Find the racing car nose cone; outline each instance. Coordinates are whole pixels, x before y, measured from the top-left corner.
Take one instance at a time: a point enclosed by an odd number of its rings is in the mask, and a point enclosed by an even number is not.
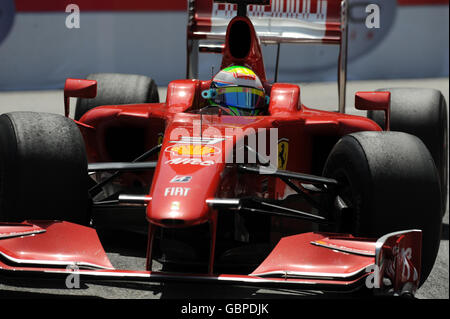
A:
[[[188,200],[164,201],[153,201],[147,208],[147,219],[152,223],[162,227],[185,227],[192,226],[206,222],[209,219],[208,208],[205,203],[201,203],[201,201],[194,201],[187,199]]]
[[[212,218],[211,210],[205,200],[216,196],[226,164],[225,160],[233,149],[233,139],[229,139],[225,134],[225,129],[229,127],[224,125],[217,129],[215,135],[211,138],[211,132],[199,133],[202,128],[201,122],[197,116],[189,117],[185,115],[180,115],[167,126],[157,166],[153,176],[153,181],[149,195],[152,199],[147,206],[147,220],[153,224],[165,227],[186,227],[193,226],[207,222]]]
[[[205,222],[209,220],[211,216],[209,207],[205,199],[213,197],[217,190],[221,172],[223,168],[221,164],[210,165],[201,167],[197,165],[183,164],[176,163],[161,166],[159,170],[155,172],[154,183],[152,186],[151,195],[152,199],[147,206],[147,219],[152,223],[164,227],[187,227],[197,225]]]

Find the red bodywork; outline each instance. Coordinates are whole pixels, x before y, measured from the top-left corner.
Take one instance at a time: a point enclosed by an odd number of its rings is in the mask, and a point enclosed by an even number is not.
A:
[[[114,270],[93,229],[65,222],[25,222],[21,224],[0,224],[0,268],[4,271],[13,270],[17,273],[66,275],[75,271],[87,278],[166,281],[171,280],[230,283],[273,287],[349,289],[360,287],[374,275],[373,286],[382,288],[381,278],[387,274],[395,283],[398,292],[409,282],[417,287],[420,270],[420,231],[409,231],[393,234],[381,239],[354,238],[350,235],[327,234],[307,231],[308,223],[294,222],[289,218],[271,217],[270,241],[274,248],[261,264],[249,274],[241,275],[217,274],[214,269],[219,210],[209,205],[207,200],[249,197],[284,199],[291,191],[281,180],[269,175],[244,175],[239,173],[235,161],[236,145],[252,137],[257,141],[268,140],[269,129],[277,129],[277,141],[285,143],[286,152],[276,166],[288,171],[320,175],[322,167],[316,165],[330,149],[320,150],[320,141],[330,141],[330,148],[340,137],[353,132],[382,130],[377,124],[367,118],[311,109],[302,104],[300,86],[291,84],[269,83],[266,79],[262,55],[257,36],[249,19],[245,17],[237,17],[229,23],[228,30],[236,23],[247,23],[251,37],[248,55],[236,59],[230,51],[232,43],[227,32],[221,68],[234,64],[250,66],[262,80],[270,101],[267,116],[237,117],[222,115],[202,115],[194,112],[206,106],[206,102],[201,96],[202,91],[209,88],[211,81],[191,80],[177,80],[169,83],[165,103],[101,106],[90,110],[77,123],[84,137],[89,163],[127,161],[160,143],[162,147],[158,155],[150,159],[158,162],[154,172],[124,174],[118,182],[122,185],[138,184],[150,190],[146,196],[146,218],[149,224],[147,269],[140,271]],[[185,229],[209,223],[211,245],[207,274],[197,275],[152,272],[150,268],[155,234],[159,228]],[[70,79],[66,96],[90,96],[94,89],[91,82],[80,83]],[[327,26],[328,41],[334,40],[331,21]],[[114,136],[125,135],[125,143],[111,138],[112,131]],[[181,182],[173,181],[177,177],[186,177]]]

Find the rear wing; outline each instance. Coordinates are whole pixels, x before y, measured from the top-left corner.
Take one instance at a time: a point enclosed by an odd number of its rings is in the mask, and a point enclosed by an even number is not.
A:
[[[261,43],[278,45],[278,52],[280,43],[295,43],[318,44],[339,45],[340,49],[338,61],[339,111],[345,113],[345,100],[347,61],[348,7],[347,0],[242,0],[243,3],[248,4],[247,15],[253,24]],[[237,0],[188,0],[187,53],[187,78],[198,78],[198,52],[221,53],[228,23],[238,12]],[[276,79],[278,71],[278,53],[275,73]],[[254,3],[270,3],[270,5],[260,5]]]

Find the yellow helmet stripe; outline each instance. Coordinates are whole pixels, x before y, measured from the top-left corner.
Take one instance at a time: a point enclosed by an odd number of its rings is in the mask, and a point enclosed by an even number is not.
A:
[[[216,91],[218,95],[229,93],[238,93],[242,92],[254,94],[260,96],[264,96],[264,92],[260,90],[254,88],[240,87],[227,87],[223,88],[217,88]]]

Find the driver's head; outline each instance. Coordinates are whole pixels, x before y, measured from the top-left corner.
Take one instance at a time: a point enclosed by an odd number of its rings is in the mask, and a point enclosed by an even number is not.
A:
[[[213,79],[211,84],[210,95],[210,102],[218,105],[226,109],[230,115],[257,115],[264,111],[266,106],[266,98],[264,88],[258,76],[249,68],[241,66],[230,66],[217,73]]]

